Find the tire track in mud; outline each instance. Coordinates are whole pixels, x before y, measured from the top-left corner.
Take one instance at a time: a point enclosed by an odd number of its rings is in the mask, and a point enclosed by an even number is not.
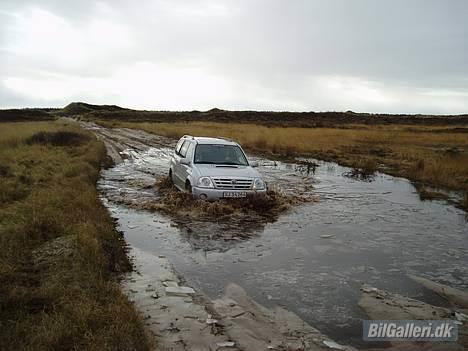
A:
[[[319,162],[315,175],[303,165],[278,162],[250,156],[261,163],[260,171],[269,183],[276,184],[286,192],[297,192],[320,196],[319,202],[296,207],[272,222],[222,218],[212,221],[178,218],[132,209],[132,205],[121,206],[122,198],[134,200],[137,208],[146,201],[156,201],[159,195],[153,186],[155,179],[166,174],[173,140],[133,130],[107,130],[96,126],[94,132],[105,140],[109,133],[121,159],[118,165],[105,171],[99,185],[103,194],[103,200],[116,217],[130,244],[139,249],[134,251],[142,276],[134,275],[128,283],[130,287],[134,284],[136,293],[128,293],[137,301],[145,296],[142,310],[159,305],[142,290],[143,280],[159,281],[164,293],[164,284],[150,270],[152,258],[157,262],[159,255],[168,256],[168,271],[177,276],[170,264],[175,265],[191,286],[201,289],[213,299],[222,298],[224,289],[232,282],[240,284],[254,300],[266,306],[284,305],[308,322],[339,341],[369,348],[360,339],[360,321],[373,315],[372,311],[378,305],[366,304],[365,313],[358,304],[362,296],[368,293],[359,289],[364,283],[447,308],[447,303],[407,275],[419,275],[461,289],[468,288],[468,245],[466,239],[468,232],[463,212],[440,202],[421,202],[412,185],[405,180],[379,174],[373,182],[362,182],[342,176],[350,170],[331,163]],[[324,336],[311,343],[311,349],[323,347]],[[403,302],[397,309],[405,309]],[[179,284],[188,284],[181,279]]]

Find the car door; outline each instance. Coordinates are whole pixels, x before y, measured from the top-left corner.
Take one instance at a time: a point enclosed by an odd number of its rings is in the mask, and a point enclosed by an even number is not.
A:
[[[171,156],[170,163],[170,169],[172,172],[172,179],[174,182],[174,184],[177,180],[176,173],[177,165],[179,161],[180,157],[179,158],[178,154],[183,143],[185,139],[181,138],[177,143],[173,151],[172,158]]]
[[[192,173],[192,164],[190,161],[190,164],[180,164],[180,178],[182,182],[182,186],[185,190],[185,183],[188,178]],[[193,158],[193,152],[195,143],[191,141],[187,144],[186,150],[182,145],[181,152],[181,157],[184,156],[183,158],[191,161]]]
[[[181,146],[178,151],[176,149],[176,152],[174,156],[175,160],[174,173],[174,180],[176,184],[179,188],[183,189],[185,188],[186,166],[181,164],[180,161],[185,158],[187,152],[190,145],[190,141],[186,139],[187,140],[184,140]]]

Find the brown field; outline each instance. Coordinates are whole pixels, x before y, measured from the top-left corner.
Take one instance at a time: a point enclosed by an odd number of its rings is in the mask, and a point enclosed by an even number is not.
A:
[[[370,172],[380,170],[393,175],[405,177],[419,183],[420,187],[425,185],[468,192],[468,135],[464,126],[420,126],[398,125],[348,125],[344,128],[267,127],[262,125],[239,123],[194,122],[157,123],[113,121],[101,121],[105,126],[133,128],[140,129],[157,134],[177,138],[185,134],[228,137],[238,141],[249,150],[285,157],[297,155],[305,155],[335,162]]]
[[[57,121],[42,122],[0,123],[0,327],[0,350],[148,350],[149,346],[140,317],[133,306],[121,292],[116,278],[118,273],[131,269],[121,236],[115,229],[113,221],[101,203],[95,186],[99,175],[99,169],[106,156],[105,147],[93,137],[76,126]]]

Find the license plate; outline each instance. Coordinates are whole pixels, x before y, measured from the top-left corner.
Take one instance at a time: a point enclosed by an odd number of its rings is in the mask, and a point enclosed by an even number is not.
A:
[[[248,196],[246,192],[223,192],[223,197],[226,198],[240,198]]]

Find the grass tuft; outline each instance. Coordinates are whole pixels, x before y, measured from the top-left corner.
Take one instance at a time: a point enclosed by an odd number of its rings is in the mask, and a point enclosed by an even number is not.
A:
[[[40,144],[44,145],[49,144],[55,146],[76,146],[84,143],[88,141],[90,137],[87,135],[80,133],[68,131],[64,131],[48,132],[41,131],[41,132],[36,133],[26,139],[26,144]]]

